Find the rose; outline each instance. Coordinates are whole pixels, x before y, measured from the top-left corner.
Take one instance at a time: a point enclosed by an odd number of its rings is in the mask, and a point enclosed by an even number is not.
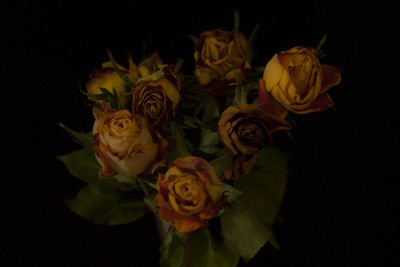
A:
[[[145,118],[141,116],[132,114],[127,110],[121,110],[117,111],[109,111],[97,116],[93,129],[94,141],[94,149],[96,158],[103,167],[102,172],[104,176],[112,175],[114,172],[126,176],[134,176],[139,174],[149,168],[156,158],[159,148],[159,144],[153,142],[153,138],[146,124]]]
[[[162,69],[157,71],[138,80],[136,85],[133,90],[133,94],[132,109],[134,114],[138,114],[144,116],[148,121],[150,125],[154,130],[159,131],[163,130],[167,125],[170,120],[174,117],[180,98],[179,89],[180,91],[180,82],[174,71],[173,66],[163,66]]]
[[[126,106],[128,99],[125,93],[129,90],[126,80],[122,79],[120,75],[121,74],[125,76],[126,79],[130,80],[133,85],[136,82],[140,75],[136,65],[133,62],[131,57],[129,55],[128,60],[129,66],[129,70],[122,66],[117,63],[117,67],[120,71],[120,74],[115,70],[111,61],[106,62],[102,64],[102,68],[94,71],[89,75],[90,79],[87,84],[86,87],[89,94],[89,99],[98,102],[100,105],[104,102],[101,100],[96,100],[92,95],[102,94],[101,87],[112,93],[114,89],[120,101],[122,106]]]
[[[334,104],[327,92],[331,87],[340,83],[341,79],[341,69],[333,66],[320,64],[315,54],[315,48],[297,46],[287,51],[279,52],[273,56],[266,66],[263,77],[265,89],[278,102],[286,109],[299,114],[304,114],[317,111],[321,111],[326,109]]]
[[[223,193],[222,183],[217,176],[214,169],[210,166],[208,162],[201,158],[191,156],[184,158],[179,158],[172,162],[168,170],[165,174],[160,174],[157,183],[159,190],[155,200],[160,215],[166,222],[173,222],[174,226],[178,232],[182,233],[191,232],[208,226],[208,220],[216,216],[225,199]]]
[[[281,129],[289,129],[290,125],[284,119],[264,111],[260,105],[256,104],[243,104],[245,105],[232,106],[228,107],[222,114],[218,124],[218,132],[221,139],[228,149],[235,155],[225,171],[225,176],[227,179],[236,178],[249,172],[256,161],[259,151],[272,143],[272,134]]]
[[[195,48],[194,58],[196,63],[195,74],[200,84],[206,85],[213,81],[216,81],[220,82],[226,80],[228,81],[237,79],[243,79],[246,75],[246,71],[250,69],[250,65],[246,60],[244,56],[246,45],[246,38],[240,33],[235,37],[234,33],[221,30],[222,29],[214,29],[214,30],[203,32]]]

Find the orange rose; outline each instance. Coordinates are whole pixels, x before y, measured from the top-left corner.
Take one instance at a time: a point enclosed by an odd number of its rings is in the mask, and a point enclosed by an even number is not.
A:
[[[225,176],[227,179],[236,178],[249,172],[255,163],[257,159],[260,149],[269,145],[272,143],[272,134],[281,129],[289,129],[290,125],[284,119],[264,111],[260,105],[256,104],[246,104],[237,106],[230,106],[223,112],[218,123],[218,131],[221,139],[229,150],[235,155],[225,171]]]
[[[263,77],[264,85],[261,84],[270,95],[286,109],[299,114],[304,114],[324,110],[333,105],[334,103],[327,92],[331,87],[339,84],[341,80],[341,69],[328,65],[320,64],[315,54],[315,49],[307,47],[297,46],[287,51],[279,52],[273,56],[266,66]],[[264,90],[262,87],[260,90]]]
[[[248,70],[250,69],[250,64],[245,60],[244,53],[246,46],[246,40],[243,34],[238,34],[235,39],[235,33],[225,31],[218,29],[209,31],[203,32],[195,48],[194,58],[196,63],[195,74],[200,84],[205,85],[211,83],[220,84],[225,82],[226,86],[230,81],[238,79],[244,79]]]
[[[223,195],[223,184],[216,175],[215,171],[208,162],[201,158],[191,156],[184,158],[179,158],[172,162],[168,170],[165,174],[160,174],[157,183],[159,190],[155,200],[161,218],[168,222],[173,222],[174,226],[178,232],[182,233],[191,232],[208,226],[208,220],[216,216],[225,199]]]
[[[96,158],[103,167],[102,174],[108,176],[114,173],[127,176],[134,176],[141,173],[151,166],[161,149],[160,145],[154,142],[145,120],[142,116],[132,114],[127,110],[120,110],[118,111],[110,111],[106,112],[96,119],[93,129],[94,139],[94,149]]]
[[[144,116],[148,121],[150,125],[154,130],[159,131],[164,130],[169,121],[174,117],[180,98],[179,89],[180,91],[180,82],[174,71],[173,66],[164,66],[160,69],[152,74],[139,79],[133,90],[133,96],[132,107],[133,113]]]

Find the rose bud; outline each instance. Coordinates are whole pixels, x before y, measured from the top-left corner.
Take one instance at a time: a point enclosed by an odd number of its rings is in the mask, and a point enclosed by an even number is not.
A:
[[[180,91],[180,82],[174,71],[173,66],[168,66],[164,65],[161,69],[138,80],[136,85],[133,90],[132,109],[134,114],[139,114],[146,118],[152,128],[156,131],[160,131],[164,130],[170,120],[174,117],[180,98],[179,89]]]
[[[100,88],[104,88],[111,93],[115,90],[117,94],[122,106],[125,106],[128,102],[127,96],[125,96],[127,84],[120,76],[114,68],[111,62],[109,61],[102,64],[102,68],[94,71],[89,75],[90,79],[86,85],[88,93],[92,95],[103,94]],[[120,70],[122,74],[126,75],[126,78],[130,80],[133,84],[136,82],[140,75],[136,65],[133,62],[131,56],[128,57],[129,69],[127,69],[121,65],[117,64],[118,69]],[[94,101],[101,105],[103,101],[101,100],[95,100],[93,97],[89,96],[88,99]]]
[[[93,129],[94,139],[94,147],[95,155],[98,161],[103,166],[102,173],[105,176],[109,176],[115,173],[126,176],[134,176],[141,173],[151,166],[157,156],[160,145],[154,142],[145,120],[142,116],[132,114],[127,110],[120,110],[118,111],[109,111],[97,116]]]
[[[256,104],[245,104],[237,106],[230,106],[223,112],[218,123],[218,131],[221,139],[226,146],[234,155],[232,161],[224,172],[227,179],[236,178],[249,172],[257,160],[259,150],[272,144],[272,134],[279,130],[286,129],[290,129],[290,124],[282,118],[264,111],[260,105]]]
[[[320,64],[313,48],[298,46],[287,51],[279,52],[273,56],[266,66],[263,77],[266,91],[271,94],[274,99],[282,105],[286,109],[298,114],[304,114],[324,110],[333,105],[334,103],[327,92],[331,87],[339,84],[341,80],[341,69],[333,66]]]
[[[201,158],[191,156],[177,159],[170,164],[168,171],[164,174],[160,174],[157,183],[159,190],[155,200],[161,218],[168,222],[172,222],[179,233],[183,233],[192,232],[198,229],[209,226],[208,220],[216,216],[225,200],[223,193],[223,184],[216,175],[215,171],[209,163]]]
[[[246,60],[244,55],[246,46],[246,40],[243,34],[239,33],[235,39],[235,33],[224,31],[219,29],[203,32],[195,48],[194,58],[196,63],[195,74],[200,84],[209,87],[213,87],[215,95],[225,95],[229,93],[229,88],[228,84],[237,79],[244,79],[250,69],[250,65]]]

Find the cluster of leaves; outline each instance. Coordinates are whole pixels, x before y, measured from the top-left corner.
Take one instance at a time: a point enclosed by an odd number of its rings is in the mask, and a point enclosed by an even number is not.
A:
[[[166,233],[166,238],[160,249],[162,256],[160,260],[161,266],[179,266],[185,262],[193,266],[236,266],[241,256],[247,262],[268,242],[278,248],[272,229],[272,225],[278,213],[285,188],[288,156],[276,148],[268,148],[263,150],[253,170],[241,179],[231,184],[225,184],[224,189],[227,200],[227,204],[218,217],[212,220],[211,227],[187,234],[179,234],[173,231]],[[115,225],[130,223],[140,218],[149,211],[158,214],[153,201],[158,187],[150,181],[156,177],[128,177],[117,175],[105,178],[98,177],[101,168],[94,155],[91,135],[70,130],[63,126],[83,148],[65,155],[59,156],[60,160],[66,165],[71,174],[87,183],[75,198],[65,201],[70,209],[82,217],[96,224]],[[170,154],[180,157],[189,155],[182,132],[178,124],[172,124],[172,130],[176,140],[174,148]],[[210,162],[221,178],[227,163],[230,159],[230,155],[223,155]]]

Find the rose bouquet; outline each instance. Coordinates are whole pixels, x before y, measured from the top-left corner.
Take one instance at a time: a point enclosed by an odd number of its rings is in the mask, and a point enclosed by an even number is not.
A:
[[[341,69],[320,63],[324,38],[316,48],[297,46],[289,50],[276,53],[263,67],[252,67],[252,45],[258,26],[247,39],[238,29],[237,14],[233,31],[215,29],[201,33],[199,37],[193,37],[195,65],[193,75],[185,75],[180,70],[181,61],[174,64],[164,64],[157,52],[136,65],[130,55],[125,64],[119,64],[108,50],[109,60],[91,73],[85,90],[81,90],[92,104],[94,119],[92,133],[74,131],[61,124],[83,148],[58,158],[64,162],[71,174],[87,183],[75,198],[65,201],[70,209],[82,217],[97,224],[114,225],[130,223],[140,218],[147,212],[154,212],[161,241],[161,266],[236,266],[241,258],[248,262],[268,241],[274,248],[279,248],[272,226],[276,219],[285,190],[288,156],[284,151],[273,146],[273,136],[280,131],[290,131],[297,115],[325,110],[334,104],[327,91],[341,81]]]

